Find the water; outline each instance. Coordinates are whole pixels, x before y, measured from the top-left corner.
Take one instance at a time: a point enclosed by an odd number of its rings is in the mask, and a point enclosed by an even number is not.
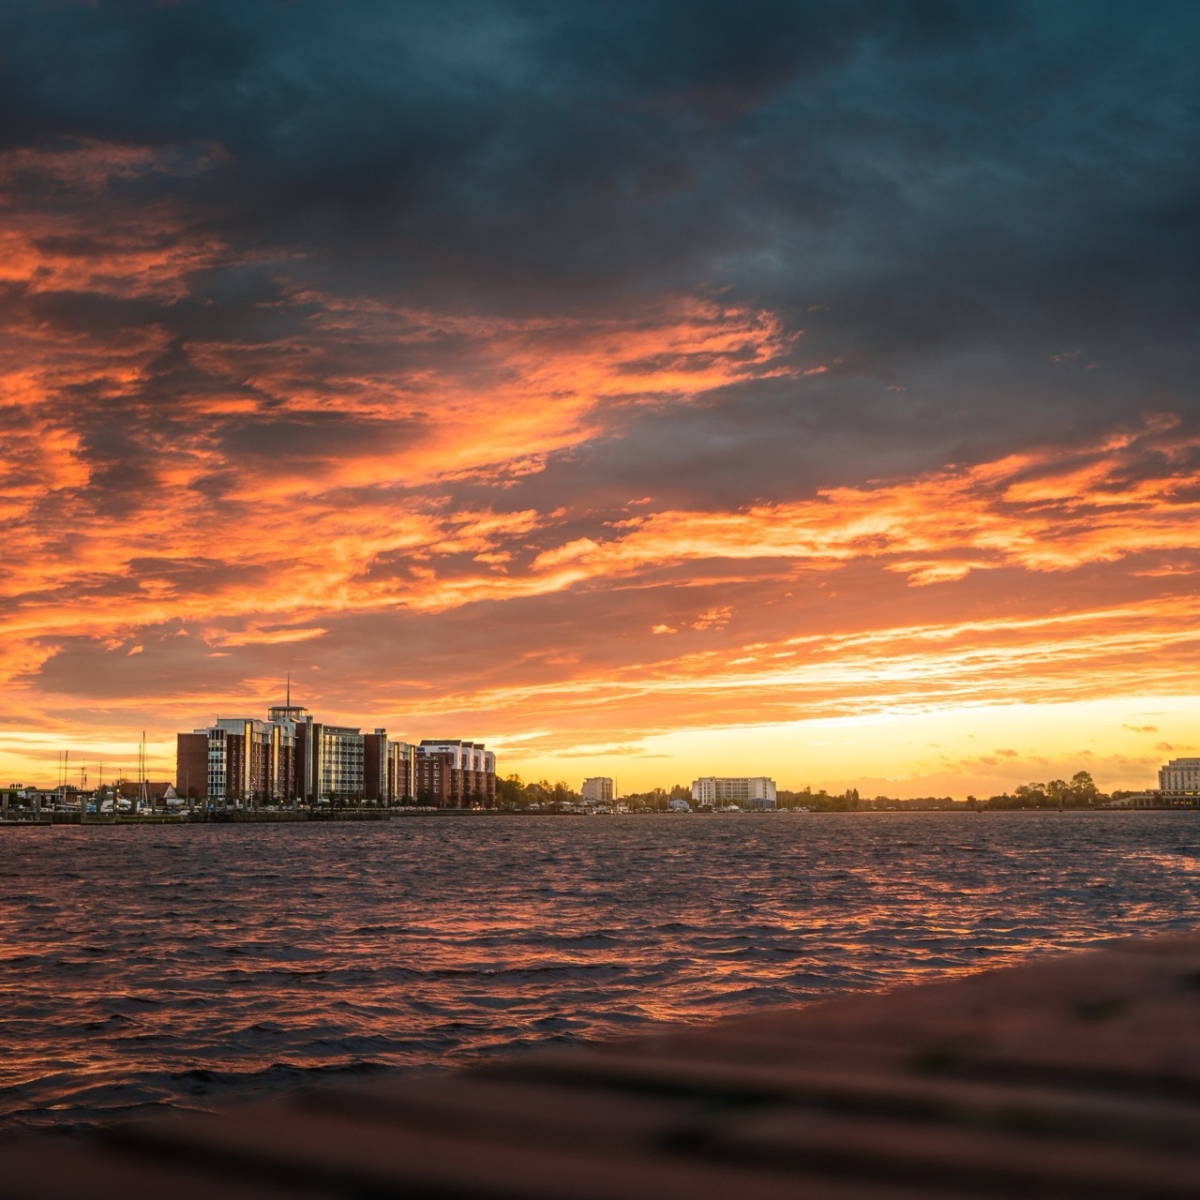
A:
[[[461,1063],[551,1041],[611,1037],[666,1020],[694,1020],[982,968],[1123,934],[1158,932],[1200,925],[1200,816],[1194,813],[929,813],[702,817],[537,818],[413,816],[383,824],[5,829],[0,832],[0,1125],[84,1126],[155,1103],[200,1107],[333,1074]]]

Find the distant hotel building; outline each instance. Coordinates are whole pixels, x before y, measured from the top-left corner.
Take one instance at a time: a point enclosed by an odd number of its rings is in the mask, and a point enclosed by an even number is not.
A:
[[[495,756],[480,744],[458,740],[426,741],[419,746],[389,738],[384,728],[365,735],[360,729],[317,723],[304,707],[287,704],[270,708],[267,720],[219,718],[212,726],[177,735],[177,791],[183,799],[207,799],[219,805],[237,807],[298,802],[313,805],[363,801],[391,804],[414,800],[439,807],[468,807],[476,802],[490,806],[495,800]]]
[[[581,799],[584,804],[611,804],[614,799],[613,779],[609,777],[591,777],[584,780],[581,789]]]
[[[773,809],[776,804],[776,783],[768,777],[737,777],[733,778],[703,777],[694,781],[691,786],[692,799],[696,804],[714,806],[737,805],[754,809]]]
[[[1159,770],[1159,788],[1164,795],[1175,795],[1196,796],[1200,795],[1200,758],[1181,758],[1170,761]]]

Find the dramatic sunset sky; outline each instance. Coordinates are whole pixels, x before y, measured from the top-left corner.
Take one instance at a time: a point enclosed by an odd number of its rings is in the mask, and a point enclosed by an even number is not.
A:
[[[0,11],[0,781],[54,783],[60,750],[95,777],[131,767],[144,728],[155,778],[173,775],[174,734],[225,716],[264,715],[292,673],[293,698],[326,719],[417,737],[476,737],[498,752],[500,772],[569,780],[610,773],[625,792],[713,773],[771,773],[782,787],[857,786],[869,795],[987,794],[1087,767],[1104,788],[1150,786],[1164,757],[1200,752],[1200,321],[1200,4],[1092,0],[668,3],[133,2],[11,2]]]

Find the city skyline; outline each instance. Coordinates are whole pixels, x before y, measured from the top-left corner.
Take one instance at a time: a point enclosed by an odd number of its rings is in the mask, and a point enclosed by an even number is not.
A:
[[[519,779],[520,773],[497,771],[494,752],[486,751],[483,742],[441,737],[421,739],[419,745],[397,738],[379,725],[367,733],[360,722],[352,727],[319,721],[304,705],[293,705],[289,681],[284,703],[270,705],[266,721],[250,716],[214,718],[211,725],[176,734],[172,766],[160,766],[146,753],[144,736],[132,754],[136,764],[131,772],[119,751],[108,763],[107,777],[103,758],[97,763],[60,749],[56,760],[56,781],[53,789],[42,779],[12,780],[6,786],[46,790],[89,791],[103,784],[155,779],[156,773],[173,783],[181,797],[201,798],[203,793],[190,785],[190,776],[210,775],[211,768],[197,765],[210,759],[213,732],[220,731],[222,759],[227,753],[225,738],[262,741],[261,758],[254,767],[242,746],[233,752],[239,760],[238,773],[262,772],[261,781],[244,789],[248,798],[259,794],[264,802],[318,795],[325,800],[342,794],[393,800],[431,795],[432,778],[423,778],[419,755],[454,756],[432,770],[458,771],[458,747],[473,749],[489,776],[488,795],[500,778]],[[313,778],[306,784],[300,781],[313,771],[313,731],[319,743],[322,730],[337,743],[349,738],[357,744],[359,784],[345,789],[329,782],[322,790]],[[1200,788],[1200,757],[1186,756],[1167,759],[1161,754],[1151,780],[1140,780],[1132,789],[1109,783],[1112,791],[1194,793]],[[585,778],[577,793],[593,801],[683,788],[681,781],[662,777],[621,790],[617,775]],[[753,789],[768,785],[773,796],[775,781],[765,776],[726,777],[703,776],[692,780],[691,793],[705,783],[718,790],[725,783]],[[829,792],[827,785],[789,779],[785,791]],[[890,792],[885,788],[876,798],[929,798],[935,793]],[[285,748],[302,744],[298,731],[307,721],[309,750],[298,752]],[[1044,786],[1023,776],[1022,782],[995,795],[1019,790],[1022,785]],[[289,779],[296,774],[295,787],[267,781]],[[214,797],[211,786],[207,790],[207,799],[222,799],[223,785]],[[686,773],[695,774],[695,764],[682,763]],[[1082,770],[1092,778],[1086,754]],[[197,748],[183,749],[189,740],[197,740]],[[377,785],[362,785],[374,773]],[[553,782],[573,789],[570,783],[560,778]],[[858,794],[860,788],[851,786],[844,791]],[[1078,762],[1062,774],[1074,774]],[[398,783],[407,778],[407,789]],[[457,797],[462,801],[470,788]]]
[[[514,1],[487,7],[82,6],[0,13],[10,120],[0,131],[0,780],[51,780],[63,748],[82,764],[132,767],[143,728],[151,772],[167,778],[179,729],[277,704],[287,674],[301,703],[346,726],[383,726],[412,741],[460,730],[525,778],[619,777],[626,792],[709,773],[896,796],[991,794],[1086,767],[1103,789],[1150,787],[1162,762],[1199,753],[1200,341],[1196,337],[1200,183],[1200,10],[1190,5],[955,4],[530,7]]]

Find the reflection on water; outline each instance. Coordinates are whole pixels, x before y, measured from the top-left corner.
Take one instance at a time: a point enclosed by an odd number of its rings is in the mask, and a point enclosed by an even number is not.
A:
[[[459,1062],[553,1039],[604,1038],[659,1020],[698,1019],[977,968],[1121,934],[1161,931],[1200,924],[1200,816],[1192,813],[1048,813],[603,817],[599,818],[410,817],[381,825],[6,829],[1,833],[0,1122],[76,1124],[152,1102],[201,1105],[334,1072]]]

